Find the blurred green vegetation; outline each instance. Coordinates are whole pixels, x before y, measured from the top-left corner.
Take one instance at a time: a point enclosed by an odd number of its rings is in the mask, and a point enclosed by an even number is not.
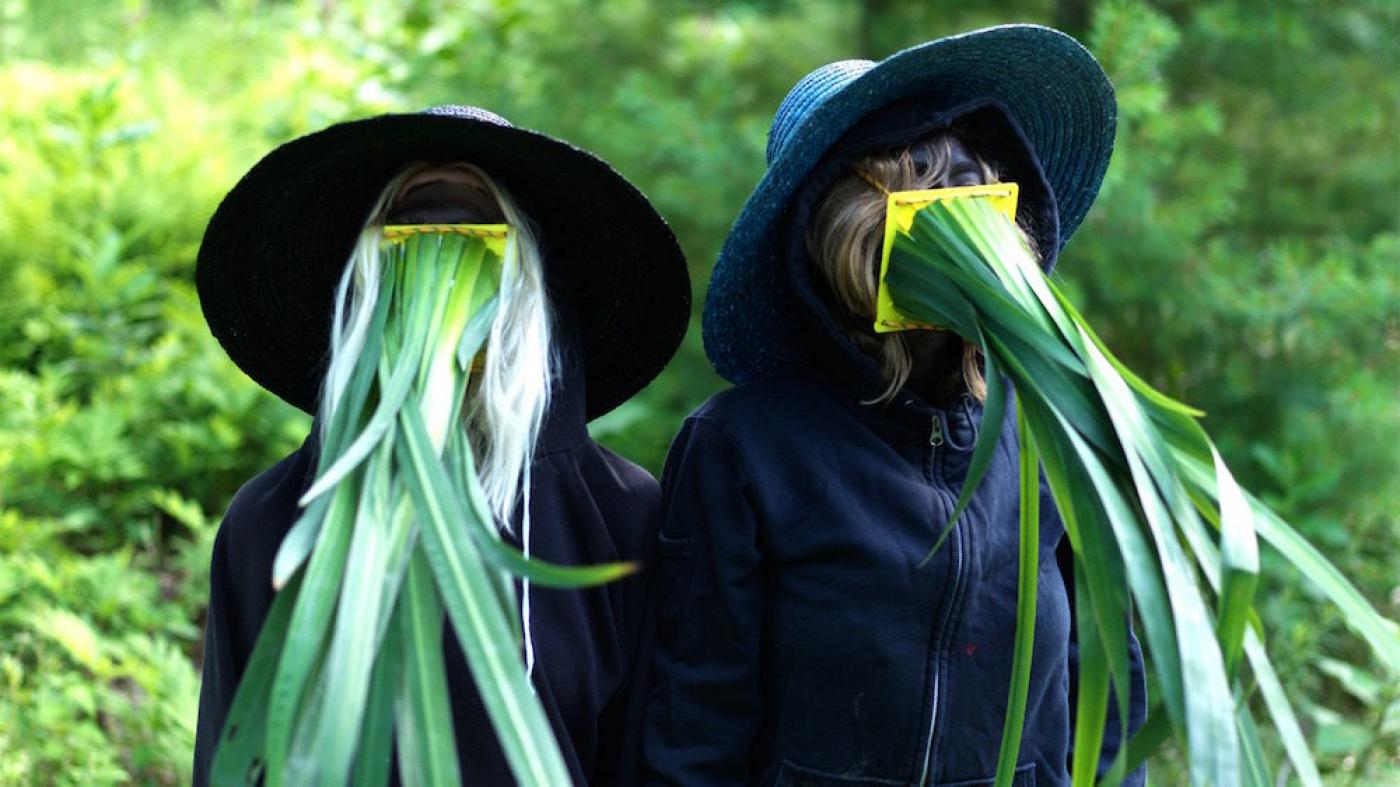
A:
[[[0,523],[0,784],[187,784],[210,542],[219,517],[239,484],[298,444],[308,419],[255,387],[228,362],[205,330],[192,285],[193,261],[205,220],[234,180],[275,144],[342,119],[448,102],[476,103],[599,152],[655,200],[688,251],[698,304],[721,238],[763,169],[762,149],[770,115],[791,83],[816,64],[853,55],[880,57],[905,45],[986,24],[1020,20],[1054,24],[1087,41],[1117,84],[1122,113],[1117,150],[1099,204],[1060,260],[1060,276],[1114,349],[1158,386],[1209,411],[1208,425],[1244,482],[1292,520],[1391,618],[1400,617],[1400,54],[1400,9],[1390,0],[1314,3],[1303,0],[1014,0],[996,3],[780,0],[698,3],[675,0],[282,0],[0,0]],[[1346,631],[1346,621],[1306,583],[1266,558],[1260,606],[1271,649],[1330,784],[1400,783],[1400,688]],[[670,369],[636,399],[593,425],[601,440],[656,471],[681,417],[721,385],[704,358],[697,323]],[[1154,783],[1181,784],[1177,758],[1168,750],[1154,760]]]

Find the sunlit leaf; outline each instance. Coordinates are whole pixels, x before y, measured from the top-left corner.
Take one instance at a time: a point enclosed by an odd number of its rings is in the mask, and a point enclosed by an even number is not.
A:
[[[1255,631],[1254,593],[1259,567],[1257,536],[1261,536],[1324,590],[1392,672],[1400,668],[1400,636],[1325,559],[1280,518],[1240,488],[1197,418],[1201,412],[1161,394],[1117,360],[1060,290],[1045,277],[1017,228],[981,198],[937,200],[916,214],[911,227],[894,241],[884,280],[896,308],[921,322],[949,327],[982,349],[990,379],[988,418],[1003,407],[1002,374],[1014,389],[1024,461],[1038,453],[1075,556],[1078,629],[1081,645],[1081,696],[1075,733],[1076,753],[1091,757],[1100,750],[1110,687],[1121,718],[1127,711],[1127,628],[1129,596],[1141,622],[1148,661],[1156,672],[1160,697],[1146,726],[1129,741],[1103,779],[1113,785],[1172,735],[1184,745],[1193,784],[1268,784],[1270,772],[1241,683],[1233,680],[1245,654],[1293,766],[1306,784],[1316,784],[1316,769]],[[998,785],[1009,782],[1024,709],[1017,692],[1025,678],[1018,663],[1010,678],[1011,697],[997,776]],[[974,451],[974,466],[953,513],[959,514],[984,474],[977,461],[990,439],[985,428]],[[1080,787],[1098,777],[1096,759],[1072,764],[1073,781]],[[1021,511],[1031,510],[1039,491],[1022,470]],[[1017,648],[1029,609],[1023,593],[1019,600]],[[1035,552],[1022,524],[1022,565]]]
[[[443,615],[449,617],[484,707],[492,720],[508,764],[521,785],[568,784],[568,769],[522,662],[513,575],[549,587],[580,587],[610,581],[636,570],[632,563],[563,567],[527,557],[501,539],[480,484],[462,416],[472,362],[488,338],[497,308],[501,257],[479,238],[451,233],[442,237],[419,235],[386,247],[380,262],[386,267],[364,340],[365,351],[357,358],[322,433],[316,480],[301,497],[305,508],[281,544],[274,566],[274,586],[289,582],[278,595],[277,618],[264,627],[226,728],[240,733],[227,736],[217,756],[215,774],[235,784],[260,775],[270,787],[286,783],[383,784],[388,775],[390,740],[397,741],[400,779],[406,784],[448,785],[460,782],[442,650]]]

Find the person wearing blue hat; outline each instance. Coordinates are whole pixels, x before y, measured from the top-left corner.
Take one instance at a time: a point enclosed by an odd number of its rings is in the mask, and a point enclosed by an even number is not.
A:
[[[657,642],[645,720],[644,761],[651,783],[683,785],[991,785],[1006,711],[1016,616],[1019,510],[1016,429],[1004,424],[991,465],[967,508],[930,560],[923,562],[957,501],[981,424],[984,384],[979,355],[954,334],[934,331],[872,332],[887,193],[1001,181],[1019,183],[1018,224],[1048,271],[1099,190],[1112,148],[1116,111],[1113,87],[1091,54],[1063,32],[1015,24],[940,39],[878,61],[843,61],[820,67],[796,83],[777,111],[768,138],[767,171],[737,218],[713,272],[704,312],[704,344],[715,369],[735,386],[711,398],[686,420],[671,449],[663,479]],[[1075,663],[1067,569],[1051,558],[1065,530],[1042,482],[1042,563],[1028,709],[1013,785],[1069,784]],[[1141,650],[1131,641],[1132,683],[1126,725],[1110,710],[1099,767],[1102,773],[1146,714]],[[1143,784],[1142,768],[1124,783]]]

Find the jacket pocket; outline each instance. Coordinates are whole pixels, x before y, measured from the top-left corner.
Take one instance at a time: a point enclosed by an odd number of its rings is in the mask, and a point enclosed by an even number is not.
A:
[[[1019,766],[1015,771],[1011,783],[1012,787],[1035,787],[1036,782],[1035,773],[1036,764],[1032,762]],[[992,787],[996,781],[994,775],[985,778],[937,783],[934,787]]]
[[[694,537],[673,538],[663,532],[658,534],[659,578],[659,617],[660,635],[666,639],[670,638],[683,615],[688,598],[695,565]]]
[[[774,777],[773,787],[904,787],[905,782],[864,776],[835,774],[828,773],[794,763],[786,759],[781,759]]]

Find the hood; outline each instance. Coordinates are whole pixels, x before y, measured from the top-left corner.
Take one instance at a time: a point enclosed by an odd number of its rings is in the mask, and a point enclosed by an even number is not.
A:
[[[789,287],[812,330],[801,331],[802,345],[799,349],[804,364],[834,381],[853,387],[862,400],[876,397],[886,387],[878,363],[855,346],[833,313],[834,302],[805,246],[806,228],[818,201],[852,160],[874,152],[896,149],[940,129],[953,129],[977,152],[987,158],[1003,173],[1003,179],[1019,183],[1020,193],[1017,222],[1030,236],[1038,249],[1049,250],[1041,260],[1044,270],[1052,270],[1059,245],[1059,226],[1055,197],[1028,142],[1009,112],[996,101],[980,100],[947,110],[930,109],[931,101],[916,97],[896,102],[864,118],[831,147],[798,190],[790,209],[784,246],[782,285]]]
[[[558,297],[558,288],[551,288],[551,302],[554,313],[552,340],[555,356],[555,374],[552,382],[549,404],[544,416],[536,449],[537,455],[568,449],[588,439],[587,424],[587,378],[584,351],[574,307],[568,298]]]

